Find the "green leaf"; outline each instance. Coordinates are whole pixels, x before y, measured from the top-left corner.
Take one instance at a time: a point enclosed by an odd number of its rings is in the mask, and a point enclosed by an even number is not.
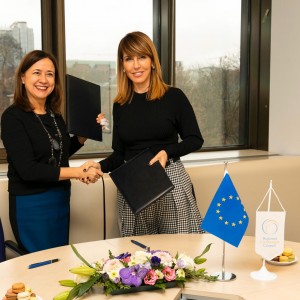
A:
[[[80,284],[79,284],[75,286],[70,292],[66,300],[71,300],[77,297],[80,287]]]
[[[71,247],[74,252],[79,259],[86,265],[92,268],[94,267],[90,266],[92,265],[88,263],[79,253],[73,244],[71,244]]]
[[[206,258],[202,258],[199,256],[195,257],[194,260],[195,264],[199,264],[197,265],[202,264],[208,260]]]
[[[210,250],[210,248],[212,244],[211,242],[210,245],[209,243],[201,254],[200,257],[201,257]]]
[[[110,249],[109,251],[109,259],[114,259],[115,257],[112,253]]]
[[[107,281],[105,281],[104,285],[104,289],[105,295],[111,294],[114,291],[120,289],[129,289],[130,287],[125,285],[121,285],[119,286],[113,282],[109,280]]]
[[[154,284],[154,286],[163,290],[167,289],[166,288],[166,284],[162,283],[158,283]]]
[[[198,256],[194,258],[194,262],[197,264],[200,264],[204,262],[205,261],[203,261],[200,259],[203,255],[209,251],[212,244],[211,242],[210,244],[208,244],[202,253]],[[199,263],[197,262],[198,260],[199,262]]]
[[[83,283],[80,284],[80,289],[78,293],[77,297],[81,297],[82,296],[91,289],[92,286],[98,281],[101,276],[100,274],[97,276],[93,277],[89,280],[87,282]]]
[[[198,269],[196,272],[196,274],[204,274],[206,269],[204,268],[200,268],[202,269]]]

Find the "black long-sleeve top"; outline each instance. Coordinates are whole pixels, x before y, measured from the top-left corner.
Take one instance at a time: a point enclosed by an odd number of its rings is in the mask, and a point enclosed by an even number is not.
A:
[[[13,194],[18,195],[30,194],[42,192],[52,187],[59,186],[70,186],[70,180],[65,180],[59,181],[60,167],[55,167],[48,164],[49,159],[51,156],[51,144],[48,136],[38,119],[33,112],[26,112],[22,110],[15,105],[12,105],[3,112],[1,120],[1,137],[7,153],[8,169],[8,176],[9,182],[8,187],[8,191]],[[70,137],[67,131],[67,127],[61,115],[56,115],[55,120],[61,132],[63,148],[62,152],[61,167],[69,167],[69,157],[81,148],[82,144],[80,144],[76,136]],[[39,115],[41,119],[51,136],[59,140],[53,120],[49,113],[43,115]],[[58,163],[60,151],[54,149],[54,155]]]
[[[112,143],[113,153],[107,158],[100,161],[102,172],[110,172],[146,148],[150,148],[155,156],[160,150],[165,150],[169,158],[177,158],[188,154],[201,148],[204,141],[202,136],[192,106],[183,92],[179,88],[171,87],[162,98],[154,101],[150,101],[146,99],[146,93],[140,94],[135,93],[131,102],[123,105],[114,102],[113,111],[113,139]]]

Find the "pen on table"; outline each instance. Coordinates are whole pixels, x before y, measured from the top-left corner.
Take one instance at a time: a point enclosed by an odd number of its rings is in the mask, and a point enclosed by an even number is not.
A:
[[[49,260],[36,263],[31,264],[27,267],[30,269],[46,265],[54,263],[59,261],[59,259],[51,259],[53,260]]]
[[[150,251],[150,247],[147,246],[137,241],[133,240],[131,240],[131,242],[138,246],[147,250],[148,251]]]

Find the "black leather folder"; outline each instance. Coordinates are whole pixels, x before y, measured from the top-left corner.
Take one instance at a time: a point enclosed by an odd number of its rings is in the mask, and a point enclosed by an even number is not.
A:
[[[88,138],[94,140],[98,141],[102,141],[102,129],[100,125],[96,122],[96,117],[101,111],[101,97],[100,86],[91,82],[84,80],[68,74],[66,74],[66,96],[67,118],[67,124],[69,133]]]
[[[109,174],[116,186],[124,197],[134,214],[137,214],[161,197],[173,189],[174,187],[164,169],[158,161],[151,166],[148,165],[153,156],[150,150],[146,149],[110,173]]]

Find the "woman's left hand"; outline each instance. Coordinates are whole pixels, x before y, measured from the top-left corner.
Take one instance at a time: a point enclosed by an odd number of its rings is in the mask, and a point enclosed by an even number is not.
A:
[[[157,161],[159,161],[163,168],[167,167],[166,166],[167,160],[168,160],[168,156],[165,150],[162,150],[159,152],[150,160],[149,164],[150,166],[156,162]]]
[[[100,113],[100,115],[99,113],[96,119],[96,122],[100,124],[101,125],[103,130],[109,130],[109,123],[104,113]]]
[[[86,137],[77,136],[77,138],[80,144],[84,145],[84,144],[87,139]]]

